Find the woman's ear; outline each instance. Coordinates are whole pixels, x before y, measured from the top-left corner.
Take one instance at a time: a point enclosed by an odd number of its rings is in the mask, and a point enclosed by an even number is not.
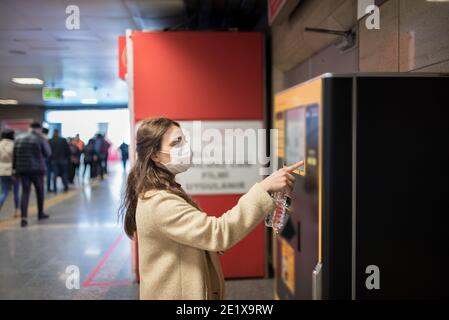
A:
[[[155,162],[160,162],[160,160],[158,154],[159,153],[154,153],[151,155],[151,159]]]

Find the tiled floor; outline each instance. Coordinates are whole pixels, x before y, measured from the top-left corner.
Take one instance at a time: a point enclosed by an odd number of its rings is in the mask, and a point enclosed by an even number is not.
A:
[[[30,224],[26,229],[19,228],[19,220],[14,220],[9,217],[11,212],[3,211],[0,223],[0,299],[138,299],[138,285],[134,284],[131,270],[130,241],[124,236],[117,218],[117,209],[120,203],[123,175],[120,166],[111,166],[113,171],[106,180],[77,187],[73,191],[48,198],[46,212],[52,217],[47,221],[38,223],[34,218],[29,219]],[[257,279],[255,280],[231,280],[226,283],[227,299],[272,299],[272,279]],[[76,274],[78,270],[80,289],[69,289],[71,285],[76,284]],[[11,198],[4,209],[12,210]]]

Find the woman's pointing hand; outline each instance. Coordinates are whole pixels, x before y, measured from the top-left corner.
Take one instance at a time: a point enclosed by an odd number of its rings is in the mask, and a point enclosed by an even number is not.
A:
[[[295,170],[304,165],[304,161],[300,161],[292,165],[284,167],[276,171],[259,183],[266,192],[275,192],[282,191],[286,193],[286,194],[290,194],[293,188],[294,184],[295,178],[292,173]]]

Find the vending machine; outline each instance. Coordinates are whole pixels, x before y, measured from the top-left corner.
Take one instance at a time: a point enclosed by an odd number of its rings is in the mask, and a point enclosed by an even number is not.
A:
[[[274,236],[274,260],[275,276],[274,295],[276,299],[376,299],[439,298],[447,296],[448,279],[443,275],[447,268],[449,226],[447,222],[449,188],[448,163],[449,77],[435,74],[372,74],[338,75],[327,74],[283,91],[276,95],[273,116],[274,127],[278,130],[278,163],[288,165],[304,159],[305,165],[297,171],[289,218],[281,234]]]

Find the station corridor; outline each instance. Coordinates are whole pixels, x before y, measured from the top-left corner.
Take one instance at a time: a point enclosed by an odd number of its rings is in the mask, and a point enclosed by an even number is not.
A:
[[[131,268],[130,241],[123,232],[117,216],[124,176],[121,164],[111,163],[110,174],[102,181],[78,183],[68,192],[46,197],[46,213],[50,215],[50,219],[38,223],[34,206],[35,195],[33,190],[30,199],[30,209],[29,224],[27,228],[20,228],[20,219],[14,219],[3,216],[0,222],[0,282],[0,299],[86,299],[90,300],[105,299],[138,299],[138,285],[135,283]],[[228,280],[226,286],[229,299],[246,299],[250,297],[257,299],[272,299],[273,279],[263,279],[249,280]],[[80,289],[66,289],[66,278],[71,274],[68,266],[78,266],[80,274]],[[10,197],[5,205],[5,209],[13,208]],[[12,210],[2,210],[11,214]]]
[[[110,300],[114,308],[102,308],[102,312],[133,309],[117,307],[122,300],[127,306],[143,300],[174,300],[182,312],[161,303],[164,314],[188,315],[189,300],[217,300],[234,315],[274,306],[275,318],[284,307],[287,316],[304,314],[304,309],[290,302],[298,300],[407,300],[448,298],[449,238],[447,215],[449,211],[449,151],[447,138],[449,126],[449,0],[9,0],[0,0],[0,301],[11,307],[14,300],[51,300],[67,300],[78,305],[81,300]],[[192,301],[192,305],[205,307],[208,301]]]

